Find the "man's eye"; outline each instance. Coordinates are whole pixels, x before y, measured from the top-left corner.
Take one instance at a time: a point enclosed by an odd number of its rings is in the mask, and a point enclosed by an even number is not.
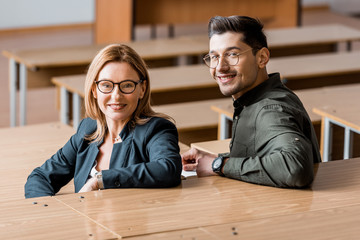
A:
[[[216,60],[218,57],[219,56],[213,55],[209,55],[209,58],[212,60]]]
[[[237,57],[238,55],[238,53],[234,52],[230,52],[226,54],[227,56],[232,57]]]

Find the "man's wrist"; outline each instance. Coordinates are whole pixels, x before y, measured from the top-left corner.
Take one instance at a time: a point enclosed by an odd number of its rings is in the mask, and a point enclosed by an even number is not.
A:
[[[223,176],[224,176],[224,168],[226,163],[229,159],[229,157],[226,157],[225,159],[224,157],[223,164],[220,171]]]

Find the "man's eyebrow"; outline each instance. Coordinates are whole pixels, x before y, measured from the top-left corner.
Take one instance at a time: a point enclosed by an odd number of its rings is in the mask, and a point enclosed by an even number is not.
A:
[[[226,52],[232,50],[241,50],[241,48],[234,46],[233,47],[229,47],[224,50],[224,52]],[[213,53],[218,51],[212,50],[208,53]]]

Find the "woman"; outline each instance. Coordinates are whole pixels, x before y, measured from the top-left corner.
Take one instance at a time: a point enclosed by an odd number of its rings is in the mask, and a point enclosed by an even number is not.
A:
[[[104,188],[159,187],[170,187],[180,184],[182,166],[178,143],[178,134],[175,126],[166,115],[154,112],[150,105],[150,85],[148,72],[145,63],[135,51],[126,45],[113,44],[104,48],[96,55],[89,68],[85,84],[85,107],[87,118],[81,121],[76,132],[64,146],[40,167],[33,170],[25,185],[25,198],[54,195],[74,177],[75,192],[85,192]]]

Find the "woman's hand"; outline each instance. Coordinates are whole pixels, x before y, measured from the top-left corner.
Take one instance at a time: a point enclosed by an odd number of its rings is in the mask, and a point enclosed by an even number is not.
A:
[[[191,171],[196,170],[198,178],[199,177],[218,175],[212,171],[212,163],[217,156],[218,155],[208,153],[197,149],[195,148],[191,148],[190,150],[182,154],[182,159],[183,169],[186,171]]]
[[[86,183],[80,190],[79,192],[89,192],[94,190],[98,190],[99,189],[97,179],[94,177],[93,177],[89,179]]]

